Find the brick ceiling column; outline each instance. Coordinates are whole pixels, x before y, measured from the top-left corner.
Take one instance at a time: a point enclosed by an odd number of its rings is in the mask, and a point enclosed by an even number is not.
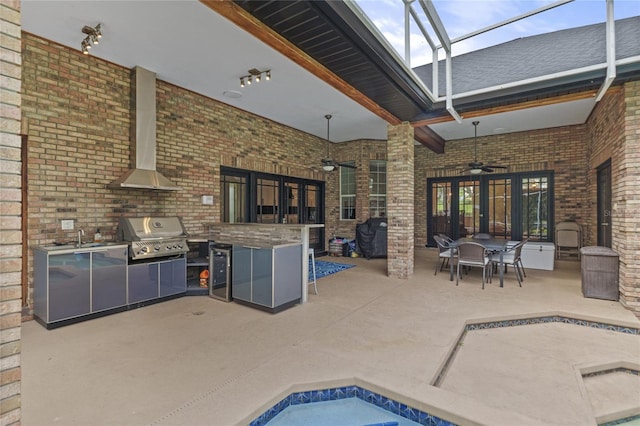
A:
[[[640,317],[640,272],[640,238],[637,233],[640,228],[640,206],[637,201],[640,196],[640,81],[625,83],[625,96],[624,139],[623,146],[620,152],[621,157],[620,166],[618,191],[619,195],[614,198],[613,213],[614,230],[619,230],[617,239],[614,232],[614,249],[620,254],[620,302]]]
[[[387,180],[388,246],[387,254],[388,276],[395,278],[401,278],[406,279],[413,275],[414,265],[414,128],[406,122],[396,126],[388,125],[387,155]]]
[[[21,328],[22,306],[22,235],[21,231],[22,213],[22,170],[21,153],[22,141],[21,134],[21,27],[20,2],[16,0],[0,2],[0,14],[2,22],[2,37],[0,37],[0,68],[3,76],[0,82],[0,164],[1,195],[0,200],[0,251],[3,255],[0,264],[0,425],[19,425],[21,420]]]

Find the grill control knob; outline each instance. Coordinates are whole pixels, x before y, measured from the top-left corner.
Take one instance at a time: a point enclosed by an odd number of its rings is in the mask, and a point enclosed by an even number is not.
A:
[[[154,250],[155,252],[159,252],[160,251],[160,247],[158,246],[154,246]]]
[[[147,253],[148,251],[148,247],[145,246],[140,249],[140,253]]]

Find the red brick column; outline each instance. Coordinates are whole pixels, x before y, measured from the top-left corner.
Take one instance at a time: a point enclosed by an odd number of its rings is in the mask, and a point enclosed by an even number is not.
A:
[[[388,232],[388,257],[387,264],[389,277],[407,279],[413,274],[414,264],[414,128],[406,122],[396,126],[388,125],[387,158],[387,170]]]
[[[0,67],[3,77],[0,81],[0,138],[0,303],[0,424],[5,425],[19,424],[21,419],[21,401],[20,397],[21,375],[21,317],[22,295],[21,282],[22,260],[21,231],[21,91],[21,41],[20,0],[0,2],[0,20],[2,20],[2,35],[0,39]]]

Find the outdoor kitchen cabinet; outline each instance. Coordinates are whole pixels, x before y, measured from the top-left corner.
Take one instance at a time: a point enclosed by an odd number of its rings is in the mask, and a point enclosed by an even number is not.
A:
[[[149,301],[173,295],[182,294],[186,292],[186,260],[183,255],[182,257],[175,259],[143,263],[129,265],[128,288],[128,304],[134,304]]]
[[[302,264],[298,260],[302,255],[302,246],[299,242],[265,247],[254,247],[246,245],[233,245],[232,252],[232,292],[234,301],[238,301],[273,313],[278,312],[292,306],[300,301],[301,297],[302,277]]]
[[[34,316],[48,328],[52,328],[92,317],[116,309],[125,307],[127,298],[127,245],[117,245],[119,246],[87,248],[51,249],[34,249]]]

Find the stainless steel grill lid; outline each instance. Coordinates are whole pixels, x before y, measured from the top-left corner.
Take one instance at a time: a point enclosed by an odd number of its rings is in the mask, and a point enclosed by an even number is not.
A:
[[[162,238],[187,237],[187,233],[179,217],[147,217],[131,218],[121,217],[119,224],[119,236],[124,241],[137,241]]]
[[[186,240],[187,234],[186,230],[179,217],[139,217],[135,218],[124,217],[120,218],[116,234],[118,240],[125,241],[130,243],[130,258],[135,259],[152,258],[186,253],[188,249]]]

